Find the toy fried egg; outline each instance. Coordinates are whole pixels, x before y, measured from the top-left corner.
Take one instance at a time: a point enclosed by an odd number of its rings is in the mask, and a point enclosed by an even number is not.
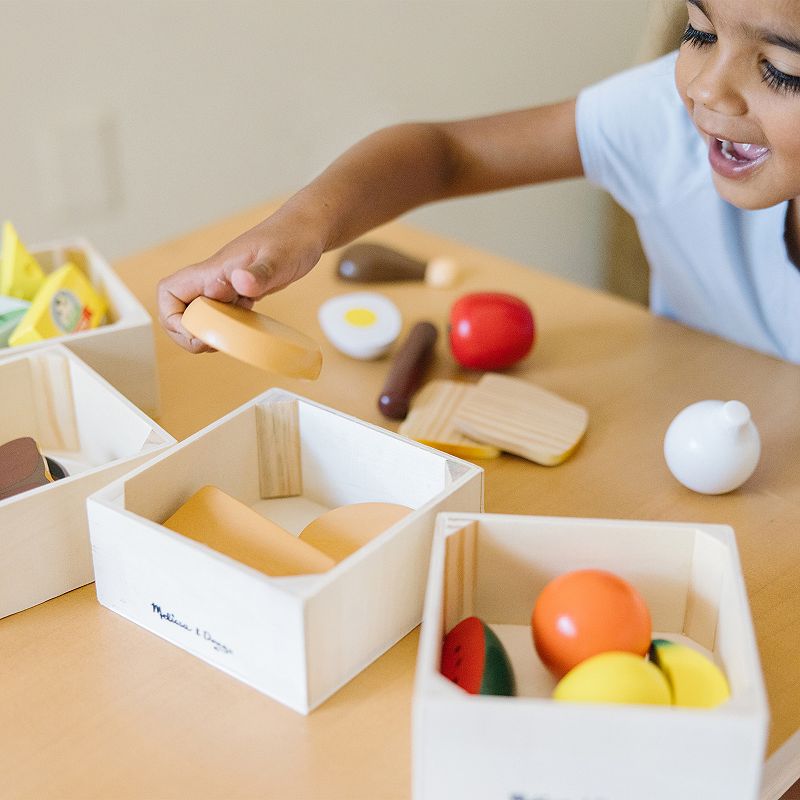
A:
[[[395,304],[385,296],[372,292],[357,292],[333,297],[322,304],[319,309],[318,319],[323,332],[333,346],[346,355],[360,360],[371,360],[383,356],[399,336],[402,325],[401,313]]]

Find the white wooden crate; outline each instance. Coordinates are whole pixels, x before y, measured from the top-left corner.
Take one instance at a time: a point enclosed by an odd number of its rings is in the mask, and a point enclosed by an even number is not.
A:
[[[279,389],[271,389],[90,498],[88,505],[98,598],[102,604],[303,714],[313,709],[417,625],[421,617],[430,548],[436,513],[445,510],[479,511],[482,507],[484,473],[480,468]],[[378,501],[408,505],[414,511],[327,572],[315,575],[270,577],[159,525],[202,486],[213,484],[295,534],[320,513],[345,504]]]
[[[0,444],[28,435],[36,440],[42,452],[66,468],[69,477],[0,501],[0,618],[22,610],[93,581],[92,563],[85,504],[87,496],[176,441],[65,347],[52,345],[0,361]]]
[[[437,520],[418,658],[413,703],[413,795],[416,800],[451,798],[483,800],[753,800],[758,797],[768,718],[763,680],[733,530],[717,525],[481,515],[441,514]],[[657,706],[561,703],[548,699],[556,683],[535,655],[529,620],[537,596],[548,581],[559,574],[579,568],[606,568],[632,583],[643,595],[651,612],[655,633],[680,641],[691,640],[709,653],[726,671],[733,695],[727,703],[713,710]],[[439,673],[443,635],[470,614],[489,624],[508,648],[517,679],[517,697],[471,696]]]
[[[99,373],[137,406],[151,416],[157,416],[159,409],[159,390],[152,321],[146,310],[120,279],[103,256],[85,238],[76,237],[34,247],[29,248],[47,275],[67,261],[71,261],[84,270],[94,285],[104,296],[108,302],[107,322],[99,327],[47,340],[14,347],[0,348],[0,361],[38,350],[56,343],[66,346]]]

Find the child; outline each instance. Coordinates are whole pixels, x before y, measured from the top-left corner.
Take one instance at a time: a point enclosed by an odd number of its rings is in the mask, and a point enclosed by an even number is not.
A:
[[[542,107],[456,122],[401,124],[376,132],[354,146],[271,216],[203,262],[186,268],[161,281],[158,290],[161,322],[175,341],[195,353],[208,348],[187,336],[179,321],[186,305],[199,294],[246,306],[306,274],[324,253],[413,208],[435,200],[584,175],[607,190],[634,216],[651,268],[651,308],[657,313],[800,364],[800,3],[793,0],[688,0],[688,23],[678,52],[585,89],[577,99]]]

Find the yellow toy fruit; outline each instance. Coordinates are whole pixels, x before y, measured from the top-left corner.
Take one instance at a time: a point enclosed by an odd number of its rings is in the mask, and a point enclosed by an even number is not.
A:
[[[730,691],[726,677],[714,662],[689,646],[661,639],[652,641],[650,653],[651,659],[665,675],[670,686],[673,704],[678,706],[712,708],[717,706],[729,699]]]
[[[554,690],[553,699],[563,701],[597,703],[620,703],[666,705],[672,704],[669,685],[663,673],[655,665],[644,658],[627,652],[610,651],[595,655],[578,664],[563,677]]]

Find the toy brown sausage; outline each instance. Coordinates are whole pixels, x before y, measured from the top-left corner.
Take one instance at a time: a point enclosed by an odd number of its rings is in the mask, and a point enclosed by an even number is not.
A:
[[[391,367],[378,402],[379,409],[383,415],[391,419],[404,419],[408,413],[412,397],[421,385],[432,357],[438,334],[436,327],[431,322],[418,322],[413,327],[394,357]]]

